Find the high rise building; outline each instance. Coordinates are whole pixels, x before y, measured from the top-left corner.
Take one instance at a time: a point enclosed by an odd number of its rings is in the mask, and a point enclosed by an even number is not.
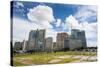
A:
[[[45,51],[50,52],[54,51],[53,50],[53,41],[52,37],[49,37],[45,39]]]
[[[71,32],[71,36],[70,37],[74,39],[78,39],[78,37],[79,39],[78,34],[80,31],[79,29],[72,29]]]
[[[83,31],[78,32],[78,36],[80,40],[81,38],[82,43],[82,47],[85,48],[87,47],[86,38],[85,31],[81,30]]]
[[[87,47],[86,40],[85,31],[84,30],[72,29],[71,32],[71,38],[74,39],[80,39],[82,42],[82,48],[86,48]]]
[[[31,30],[29,33],[28,46],[27,50],[35,50],[36,41],[37,35],[37,30]]]
[[[45,30],[37,30],[36,41],[35,47],[36,51],[44,51],[45,43]]]
[[[64,45],[65,41],[64,43],[65,39],[69,36],[68,35],[67,33],[59,33],[57,34],[57,38],[56,42],[57,40],[56,47],[57,47],[56,50],[63,50],[64,49]]]
[[[36,29],[38,30],[31,30],[29,34],[28,46],[28,50],[40,51],[44,51],[45,39],[45,30],[40,30]]]
[[[73,29],[72,28],[71,33],[70,37],[69,37],[65,39],[64,48],[66,50],[74,50],[84,48],[86,48],[86,44],[87,46],[86,42],[85,31],[77,29]]]
[[[64,50],[69,50],[70,48],[70,41],[69,43],[70,38],[69,37],[65,39],[64,42]]]

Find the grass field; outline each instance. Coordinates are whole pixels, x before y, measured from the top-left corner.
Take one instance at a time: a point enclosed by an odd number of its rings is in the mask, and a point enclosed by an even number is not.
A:
[[[80,60],[80,58],[74,58],[72,57],[78,56],[82,57],[80,56],[84,57],[82,56],[86,57],[90,56],[88,57],[92,56],[96,56],[96,53],[92,52],[81,52],[73,51],[69,51],[67,52],[59,52],[53,53],[55,52],[50,53],[46,53],[44,52],[40,53],[26,54],[14,54],[13,61],[13,65],[15,66],[19,66],[32,65],[48,64],[55,64],[60,63],[58,64],[63,63],[69,63]]]

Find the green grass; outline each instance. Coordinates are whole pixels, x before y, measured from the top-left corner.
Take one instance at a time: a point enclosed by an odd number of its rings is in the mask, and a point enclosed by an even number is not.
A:
[[[50,64],[48,62],[54,59],[59,59],[54,56],[58,56],[71,55],[81,55],[88,56],[92,56],[96,55],[96,53],[82,52],[73,51],[69,51],[67,52],[59,52],[53,53],[55,52],[50,53],[46,53],[44,52],[40,53],[42,52],[38,53],[28,54],[14,54],[13,60],[14,58],[13,63],[13,65],[16,66],[31,65],[35,65],[34,64],[36,65],[39,64]],[[78,60],[79,59],[69,58],[64,58],[66,59],[63,59],[59,62],[56,63],[69,63],[73,61]]]
[[[67,51],[69,52],[64,52],[65,54],[70,55],[80,55],[89,56],[93,56],[97,54],[92,52],[91,53],[89,52],[84,52],[74,51]]]
[[[15,55],[15,57],[14,58],[15,60],[14,60],[14,65],[32,65],[32,64],[47,64],[48,63],[48,61],[52,60],[53,59],[55,58],[51,55],[50,54],[23,54],[21,55],[21,54],[18,55],[19,54]],[[25,58],[25,59],[28,59],[24,61],[25,62],[26,61],[27,64],[23,63],[20,61],[21,60],[21,58]],[[29,60],[27,61],[27,60]],[[28,62],[29,61],[29,62]],[[28,63],[29,63],[29,64]]]

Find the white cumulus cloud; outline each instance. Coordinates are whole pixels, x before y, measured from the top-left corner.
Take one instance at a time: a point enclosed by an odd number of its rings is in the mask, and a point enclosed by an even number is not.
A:
[[[49,24],[52,23],[54,21],[55,21],[53,14],[53,11],[51,7],[46,6],[42,5],[39,5],[35,7],[31,9],[30,9],[27,15],[29,20],[33,22],[34,23],[36,23],[47,28],[52,28],[52,25]]]
[[[61,19],[57,19],[56,26],[57,27],[59,27],[61,24]]]
[[[14,7],[19,8],[20,7],[24,7],[23,3],[21,2],[16,2],[16,4],[14,4]]]
[[[70,26],[72,29],[76,29],[80,27],[79,26],[78,20],[76,20],[71,14],[68,18],[67,16],[65,22],[66,22],[65,26],[67,24],[69,28]]]
[[[24,7],[23,3],[19,2],[15,3],[19,6]]]

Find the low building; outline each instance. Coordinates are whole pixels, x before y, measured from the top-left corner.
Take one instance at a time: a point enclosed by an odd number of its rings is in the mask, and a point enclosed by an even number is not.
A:
[[[22,49],[22,42],[15,42],[13,49],[15,51],[23,50]]]
[[[28,41],[23,40],[22,45],[22,51],[27,51],[28,49]]]

